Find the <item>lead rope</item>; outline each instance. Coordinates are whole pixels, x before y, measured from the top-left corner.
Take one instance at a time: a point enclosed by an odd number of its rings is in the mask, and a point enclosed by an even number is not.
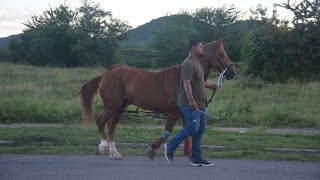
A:
[[[228,68],[224,69],[222,73],[220,73],[217,83],[218,87],[219,86],[221,85],[223,80],[223,76],[227,70],[227,69]],[[211,101],[212,102],[213,97],[216,91],[216,89],[214,89],[211,96],[209,102],[208,100],[208,105]]]
[[[223,118],[220,118],[216,116],[210,114],[197,108],[196,109],[197,111],[203,114],[205,114],[215,119],[219,120],[223,120]],[[219,86],[221,85],[223,80],[223,76],[227,70],[227,69],[228,68],[224,69],[222,73],[220,73],[217,83],[218,87]],[[211,102],[216,90],[215,88],[213,91],[213,93],[209,101],[208,100],[208,104]]]
[[[220,75],[218,79],[217,84],[219,87],[221,85],[223,80],[223,76],[227,70],[227,68],[223,70],[223,71]]]

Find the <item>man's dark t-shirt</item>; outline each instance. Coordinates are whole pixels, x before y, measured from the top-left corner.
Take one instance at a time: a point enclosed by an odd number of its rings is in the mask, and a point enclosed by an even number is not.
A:
[[[189,100],[186,95],[186,92],[185,92],[183,80],[190,80],[191,82],[191,86],[192,90],[193,98],[199,106],[200,108],[204,108],[207,107],[207,99],[205,91],[204,76],[204,72],[202,67],[198,61],[194,59],[191,58],[191,56],[188,56],[183,62],[181,65],[181,69],[180,76],[181,77],[180,84],[178,103],[179,106],[189,106]]]

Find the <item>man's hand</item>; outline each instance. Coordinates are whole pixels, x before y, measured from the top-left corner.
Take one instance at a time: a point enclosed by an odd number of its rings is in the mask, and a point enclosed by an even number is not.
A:
[[[214,89],[218,89],[221,87],[217,84],[207,84],[206,87],[213,90]]]
[[[198,105],[194,99],[193,99],[189,101],[189,107],[194,110],[198,107]]]

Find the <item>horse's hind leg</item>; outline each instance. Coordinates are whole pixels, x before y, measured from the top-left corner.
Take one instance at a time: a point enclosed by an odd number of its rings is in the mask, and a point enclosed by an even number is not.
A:
[[[123,99],[122,99],[122,104],[118,104],[121,106],[117,106],[120,108],[115,108],[113,109],[117,110],[112,113],[115,114],[112,119],[108,124],[109,145],[109,153],[110,157],[111,157],[117,160],[121,160],[122,159],[122,155],[117,151],[115,144],[115,140],[114,135],[116,128],[116,127],[119,122],[121,116],[125,110],[125,109],[128,105],[128,100],[129,99],[125,98]],[[121,101],[117,101],[117,102],[121,102]]]
[[[187,137],[184,141],[184,154],[185,156],[189,156],[191,152],[191,150],[190,137]],[[184,118],[185,117],[182,117],[183,127],[184,129],[186,126],[186,122]]]
[[[101,113],[97,119],[96,122],[99,132],[101,140],[100,144],[98,146],[96,151],[96,155],[98,155],[102,154],[107,150],[108,146],[108,142],[107,137],[105,133],[105,127],[106,123],[110,121],[111,117],[111,115],[107,114],[104,112],[105,113]]]
[[[148,158],[152,160],[154,160],[156,155],[156,150],[158,150],[163,142],[169,137],[176,122],[179,117],[179,114],[175,113],[171,114],[168,113],[168,114],[165,126],[165,130],[160,138],[158,139],[152,144],[148,153]]]
[[[113,117],[113,119],[109,122],[108,127],[108,133],[110,141],[109,142],[109,153],[110,157],[116,159],[116,160],[120,160],[122,159],[122,155],[117,151],[115,144],[115,140],[114,135],[116,128],[117,125],[120,119],[120,117]]]

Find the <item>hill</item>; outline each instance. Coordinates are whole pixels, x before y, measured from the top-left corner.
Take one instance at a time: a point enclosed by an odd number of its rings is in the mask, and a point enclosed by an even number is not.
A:
[[[166,16],[155,19],[149,22],[129,31],[123,39],[119,40],[120,47],[125,49],[131,47],[150,47],[152,44],[156,33],[163,28],[169,23],[176,21],[177,21],[183,16],[190,22],[190,28],[193,28],[194,24],[196,21],[193,17],[185,15],[170,15],[171,16]],[[253,30],[262,25],[261,21],[253,20],[246,20],[242,21],[239,21],[231,25],[230,24],[230,28],[234,29],[239,32],[246,33],[244,32],[249,32]]]
[[[166,16],[155,19],[149,22],[129,31],[126,35],[124,39],[120,40],[119,43],[122,48],[126,48],[134,46],[138,46],[147,47],[151,46],[153,42],[155,34],[160,31],[163,27],[164,29],[168,23],[176,22],[180,20],[181,20],[181,18],[191,23],[189,23],[192,29],[192,26],[194,26],[195,19],[193,17],[186,15],[169,15],[171,16]]]
[[[161,29],[165,27],[168,23],[176,21],[180,18],[178,17],[184,16],[190,20],[188,21],[194,21],[194,20],[191,16],[181,15],[172,15],[168,16],[164,16],[156,19],[154,19],[149,22],[131,30],[126,34],[125,38],[123,38],[119,41],[120,47],[124,48],[141,46],[144,47],[149,47],[152,45],[155,34]],[[242,32],[247,32],[252,30],[260,26],[261,22],[253,20],[247,20],[243,21],[238,21],[238,22],[231,25],[233,29],[236,29]],[[10,39],[18,36],[20,35],[11,35],[9,36],[0,38],[0,48],[2,48],[8,46]]]
[[[4,48],[8,46],[10,39],[18,37],[20,35],[11,35],[7,37],[0,38],[0,48]]]
[[[176,24],[180,22],[186,24],[187,28],[199,35],[206,33],[206,29],[210,29],[215,28],[188,15],[182,14],[178,15],[173,15],[161,17],[153,20],[147,23],[129,31],[119,42],[120,47],[122,56],[125,63],[132,66],[141,67],[157,67],[159,64],[156,63],[157,59],[156,55],[156,51],[153,46],[153,44],[156,39],[157,33],[164,29],[168,27],[167,25],[171,24]],[[240,46],[242,37],[247,33],[263,25],[260,21],[252,20],[245,20],[243,21],[239,21],[226,27],[228,30],[228,36],[224,39],[229,53],[230,57],[235,60],[240,60]],[[213,37],[216,35],[212,34],[213,35],[206,35],[209,37]],[[207,41],[211,38],[201,39]],[[199,29],[199,26],[203,28]]]
[[[203,23],[198,21],[191,16],[182,14],[180,15],[173,15],[161,17],[153,20],[147,23],[129,31],[122,40],[119,41],[121,52],[124,62],[131,66],[140,67],[157,67],[157,64],[155,62],[157,58],[155,49],[153,48],[153,44],[158,33],[162,31],[170,25],[182,23],[187,24],[187,28],[192,31],[196,31],[196,23]]]
[[[123,63],[133,66],[140,67],[157,67],[156,60],[156,52],[153,46],[154,41],[157,33],[165,28],[170,24],[175,24],[181,22],[188,26],[186,27],[197,34],[202,34],[201,32],[197,32],[196,28],[199,24],[205,29],[211,29],[212,27],[206,24],[195,19],[191,16],[182,14],[171,15],[158,18],[144,24],[127,32],[127,34],[119,40],[118,40],[121,52]],[[259,21],[249,20],[239,21],[227,27],[232,30],[230,36],[237,34],[237,37],[231,38],[234,43],[230,43],[226,40],[226,46],[231,55],[233,59],[239,59],[240,53],[239,49],[239,45],[230,46],[230,44],[240,44],[241,38],[244,32],[252,31],[253,30],[261,25]],[[4,57],[6,57],[8,53],[6,48],[8,45],[10,40],[20,35],[11,35],[11,36],[0,38],[0,47],[5,55]]]

